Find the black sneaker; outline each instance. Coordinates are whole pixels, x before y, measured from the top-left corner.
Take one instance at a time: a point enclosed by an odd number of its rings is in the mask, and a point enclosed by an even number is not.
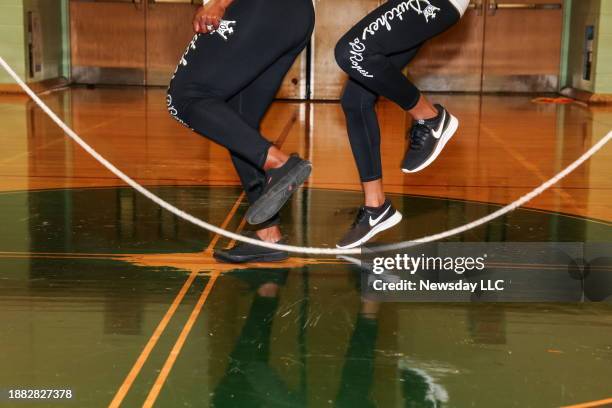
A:
[[[249,224],[253,225],[260,224],[274,217],[289,199],[294,192],[304,183],[311,173],[312,165],[309,161],[301,159],[298,155],[293,154],[285,164],[279,168],[275,169],[271,169],[266,172],[266,178],[268,182],[264,189],[262,195],[256,202],[251,205],[246,214],[246,219]]]
[[[368,207],[364,206],[360,208],[356,218],[349,230],[336,246],[341,249],[350,249],[362,245],[377,234],[394,226],[400,222],[402,218],[401,213],[394,209],[390,200],[387,199],[381,207]]]
[[[287,260],[290,255],[285,251],[274,250],[247,243],[239,242],[234,247],[227,249],[218,249],[214,251],[213,256],[217,261],[224,263],[235,263],[237,264],[253,262],[277,262]],[[247,235],[252,238],[259,239],[256,234],[252,233]],[[282,238],[278,243],[283,244],[286,242]]]
[[[438,116],[432,119],[416,121],[410,131],[410,146],[404,157],[402,164],[402,171],[405,173],[412,173],[420,171],[430,165],[438,156],[448,142],[456,132],[459,123],[456,117],[449,113],[445,108],[438,104],[434,105],[438,112]]]

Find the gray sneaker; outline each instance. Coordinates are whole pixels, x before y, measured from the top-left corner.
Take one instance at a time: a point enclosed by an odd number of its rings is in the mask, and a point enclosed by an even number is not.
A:
[[[251,205],[246,214],[246,219],[249,224],[254,225],[260,224],[270,219],[276,215],[289,199],[292,195],[306,180],[310,175],[312,169],[312,165],[309,161],[305,160],[294,154],[290,156],[289,160],[282,166],[276,169],[271,169],[266,172],[267,185],[265,187],[261,197]]]

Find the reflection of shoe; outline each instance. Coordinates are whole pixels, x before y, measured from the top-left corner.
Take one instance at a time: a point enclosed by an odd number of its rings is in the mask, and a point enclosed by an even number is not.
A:
[[[375,274],[373,270],[373,263],[369,260],[362,260],[354,257],[342,255],[337,255],[337,259],[341,259],[355,266],[355,268],[351,268],[356,289],[365,291],[369,291],[372,287],[374,281],[381,281],[387,283],[392,283],[396,284],[400,282],[401,278],[395,275],[384,272],[381,274]]]
[[[394,226],[400,222],[402,218],[401,213],[394,208],[390,200],[387,199],[383,205],[379,207],[368,207],[364,206],[360,208],[356,218],[349,230],[336,246],[341,249],[348,249],[360,246],[372,238],[377,234]]]
[[[612,303],[612,258],[610,257],[601,256],[591,260],[585,267],[584,293],[589,300],[595,302],[602,302]]]
[[[246,214],[247,222],[252,225],[263,223],[276,215],[289,199],[294,192],[304,183],[311,173],[312,165],[309,161],[301,159],[298,155],[291,155],[288,161],[282,166],[275,169],[271,169],[266,172],[266,177],[267,183],[261,196],[248,210]]]
[[[238,242],[234,247],[227,249],[218,249],[214,251],[213,256],[217,261],[227,263],[269,262],[285,261],[289,256],[287,252],[265,248],[248,243]],[[249,235],[250,237],[258,239],[255,233]],[[286,242],[282,238],[278,243],[283,244]]]
[[[448,402],[449,398],[446,390],[442,385],[438,384],[434,378],[426,371],[420,368],[416,368],[408,361],[402,359],[398,361],[398,366],[400,370],[400,380],[402,383],[407,407],[437,408],[442,407],[444,403]]]
[[[455,133],[459,124],[458,120],[439,104],[434,105],[438,112],[438,116],[432,119],[416,121],[410,131],[410,145],[409,149],[406,153],[402,163],[402,171],[405,173],[412,173],[420,171],[430,165],[438,156],[442,151],[445,146]]]
[[[290,270],[286,268],[270,269],[253,268],[249,269],[238,269],[230,272],[223,276],[230,276],[239,279],[248,284],[250,290],[257,290],[260,286],[268,283],[272,283],[281,286],[285,285]]]

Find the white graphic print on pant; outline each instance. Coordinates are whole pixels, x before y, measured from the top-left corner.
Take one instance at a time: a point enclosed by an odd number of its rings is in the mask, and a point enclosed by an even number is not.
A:
[[[224,20],[220,20],[219,28],[208,33],[211,35],[218,34],[223,40],[228,41],[229,36],[234,33],[236,21],[232,20]],[[195,50],[197,41],[200,37],[201,33],[196,33],[188,45],[175,70],[171,79],[173,80],[178,70],[181,66],[187,66],[188,64],[187,56],[191,50]],[[169,93],[167,96],[167,108],[170,113],[177,121],[186,126],[188,125],[178,117],[178,112],[176,108],[173,104],[172,98]]]
[[[350,53],[352,54],[350,58],[352,68],[357,70],[363,76],[369,78],[375,77],[365,69],[361,64],[365,58],[363,54],[366,50],[366,45],[364,42],[368,36],[373,36],[379,31],[381,27],[385,27],[388,31],[392,31],[392,21],[396,18],[403,20],[404,14],[412,11],[424,17],[427,23],[434,19],[440,9],[431,4],[429,0],[407,0],[401,2],[396,6],[382,14],[366,27],[363,31],[361,41],[358,37],[349,43],[351,49]]]

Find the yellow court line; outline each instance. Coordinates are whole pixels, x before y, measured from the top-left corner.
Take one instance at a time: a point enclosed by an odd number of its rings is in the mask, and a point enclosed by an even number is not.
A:
[[[69,141],[65,136],[63,132],[61,132],[58,138],[38,146],[34,146],[32,151],[28,150],[16,154],[10,157],[4,158],[0,161],[0,165],[2,165],[21,158],[26,157],[36,152],[50,147],[56,144],[63,142],[65,143]],[[113,119],[106,120],[82,130],[81,129],[81,134],[92,130],[106,125],[113,121],[117,121],[117,117],[113,117]]]
[[[123,401],[159,339],[178,308],[188,290],[198,274],[199,270],[192,270],[192,271],[174,300],[147,343],[111,402],[108,408],[116,408],[120,406]],[[235,203],[220,228],[225,229],[238,209],[245,196],[243,192]],[[211,252],[220,237],[216,234],[208,246],[205,252]],[[206,287],[208,288],[216,278],[211,277]]]
[[[611,407],[612,405],[612,398],[608,398],[606,399],[584,403],[573,405],[561,407],[564,408],[585,408],[606,407]]]
[[[496,142],[520,164],[542,181],[546,181],[548,177],[540,171],[538,167],[535,165],[520,152],[508,145],[491,129],[481,124],[480,129]],[[562,198],[568,201],[576,207],[576,201],[571,195],[564,190],[563,186],[557,184],[558,193]]]
[[[147,397],[143,405],[143,408],[148,408],[153,406],[185,342],[207,299],[216,281],[220,274],[220,271],[216,270],[211,273],[211,274],[208,282],[191,314],[179,336],[166,361]]]
[[[215,283],[221,272],[216,270],[211,273],[210,278],[198,301],[177,340],[144,403],[142,408],[148,408],[152,407],[157,399],[174,364],[183,347],[185,342],[197,319]],[[240,234],[246,223],[246,219],[244,217],[235,232]],[[233,240],[228,244],[227,248],[229,248],[236,242]]]
[[[208,282],[191,314],[179,336],[146,399],[142,408],[151,408],[155,403],[167,378],[170,373],[177,358],[181,351],[183,346],[199,315],[217,279],[221,273],[219,270],[214,270],[211,274]],[[290,121],[286,124],[277,140],[277,146],[280,148],[285,141],[288,134],[296,120],[296,115],[294,114]],[[237,234],[242,230],[247,220],[243,219],[238,227]],[[234,241],[227,246],[229,248]]]
[[[170,308],[160,323],[147,344],[109,406],[109,408],[116,408],[120,406],[155,345],[171,319],[182,300],[187,290],[199,272],[194,270],[175,299]],[[145,402],[143,406],[152,406],[154,403],[188,335],[211,291],[221,271],[213,271],[199,299],[174,346]],[[277,144],[280,149],[297,118],[297,113],[294,114],[282,130],[277,140]],[[221,226],[222,230],[226,228],[245,196],[244,191],[240,196]],[[204,252],[209,252],[213,250],[220,237],[217,233]]]
[[[237,229],[235,233],[238,234],[240,234],[244,228],[244,227],[246,224],[246,219],[244,216],[243,218]],[[230,241],[226,247],[226,249],[227,249],[231,248],[236,242],[236,240],[234,238],[231,242]]]

